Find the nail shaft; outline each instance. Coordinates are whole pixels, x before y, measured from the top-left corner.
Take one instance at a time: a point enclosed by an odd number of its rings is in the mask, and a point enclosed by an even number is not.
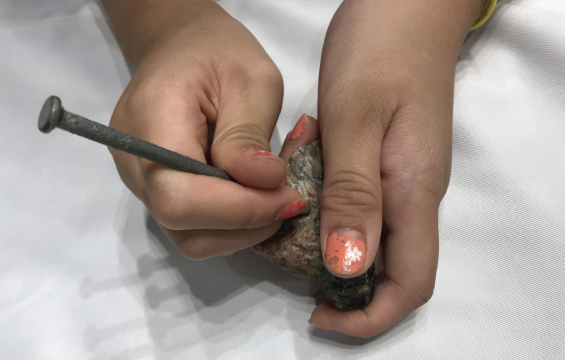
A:
[[[67,111],[61,106],[61,102],[59,98],[52,96],[45,103],[40,115],[38,125],[40,130],[45,133],[50,132],[55,126],[71,133],[128,153],[180,171],[202,175],[211,176],[231,181],[235,181],[226,172],[180,154],[106,126]]]
[[[66,111],[62,106],[61,100],[55,96],[51,96],[45,101],[38,120],[38,127],[41,132],[48,133],[57,127],[71,133],[125,152],[180,171],[201,175],[211,176],[234,182],[236,181],[226,172],[196,160],[124,133],[120,131],[90,120],[76,114]],[[309,212],[309,206],[300,214],[306,216]]]
[[[202,175],[212,176],[227,180],[234,181],[226,172],[159,146],[121,132],[117,130],[87,119],[72,113],[66,112],[61,122],[58,127],[64,130],[74,134],[131,154],[169,167],[180,171]]]

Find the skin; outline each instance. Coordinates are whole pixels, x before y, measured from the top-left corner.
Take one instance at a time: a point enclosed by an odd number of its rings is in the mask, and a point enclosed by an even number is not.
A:
[[[438,259],[438,207],[448,187],[451,162],[451,130],[454,78],[457,56],[465,36],[486,5],[486,0],[453,1],[449,0],[344,0],[332,20],[325,39],[319,82],[319,122],[310,117],[286,138],[280,157],[265,154],[282,105],[283,83],[277,68],[251,33],[211,0],[109,0],[104,3],[122,50],[135,72],[116,107],[110,126],[225,170],[238,181],[239,185],[208,177],[181,173],[111,149],[119,173],[126,186],[142,200],[168,237],[186,257],[197,260],[227,254],[253,245],[271,236],[283,223],[276,218],[302,199],[298,192],[284,185],[286,162],[292,150],[322,136],[325,173],[321,218],[322,254],[326,246],[326,236],[351,228],[366,244],[363,266],[355,273],[336,275],[348,278],[363,273],[375,259],[385,275],[368,308],[342,313],[324,302],[313,311],[310,322],[317,327],[359,337],[370,337],[384,331],[432,298]]]
[[[486,4],[482,1],[451,1],[447,0],[401,1],[346,0],[337,11],[327,32],[322,58],[319,89],[319,109],[322,143],[332,145],[323,147],[325,174],[321,214],[322,249],[326,235],[338,229],[348,228],[358,230],[367,241],[367,253],[364,266],[357,272],[343,277],[356,276],[366,271],[381,245],[385,278],[377,287],[373,300],[366,309],[347,312],[337,311],[326,303],[315,309],[310,321],[322,328],[360,337],[370,337],[387,329],[429,300],[433,294],[438,258],[438,207],[448,187],[451,164],[451,137],[454,77],[458,53],[465,37]]]

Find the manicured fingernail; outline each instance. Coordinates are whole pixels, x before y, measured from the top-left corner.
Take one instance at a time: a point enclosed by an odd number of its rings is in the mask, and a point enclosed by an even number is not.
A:
[[[308,121],[308,117],[304,114],[300,118],[294,128],[290,134],[289,139],[291,141],[293,141],[299,138],[302,134]]]
[[[302,200],[298,200],[296,201],[283,207],[279,212],[276,218],[276,220],[282,220],[290,218],[295,216],[299,214],[305,209],[309,206],[308,205],[306,201]]]
[[[276,156],[270,152],[262,150],[254,149],[250,149],[246,151],[245,150],[245,155],[250,158],[256,160],[254,159],[271,158]]]
[[[326,264],[334,270],[335,272],[345,274],[351,274],[359,271],[362,267],[365,259],[366,245],[361,233],[355,230],[345,229],[330,234],[327,240],[325,254]]]

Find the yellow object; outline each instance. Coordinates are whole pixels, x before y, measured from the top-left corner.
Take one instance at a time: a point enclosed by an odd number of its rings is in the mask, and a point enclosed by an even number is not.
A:
[[[486,8],[481,16],[475,23],[471,29],[471,30],[475,30],[476,29],[485,23],[489,18],[493,12],[496,6],[497,2],[497,0],[489,0],[489,2]]]

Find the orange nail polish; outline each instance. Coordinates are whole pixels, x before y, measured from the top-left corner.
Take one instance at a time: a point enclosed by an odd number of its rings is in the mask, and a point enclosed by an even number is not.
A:
[[[291,133],[289,139],[291,140],[295,140],[299,138],[302,134],[304,130],[305,125],[307,124],[308,120],[307,116],[305,114],[300,117],[300,118]]]
[[[365,241],[361,240],[362,236],[359,232],[352,230],[342,230],[331,234],[327,239],[325,255],[326,264],[338,273],[349,274],[355,273],[361,269],[363,265],[365,257],[366,247]]]
[[[293,217],[299,214],[308,206],[305,200],[298,200],[282,208],[276,218],[276,220],[282,220]]]
[[[262,150],[256,149],[247,149],[244,154],[249,158],[253,160],[265,158],[273,158],[276,156],[270,152]]]
[[[275,155],[270,152],[265,151],[261,150],[255,150],[254,155],[257,156],[265,156],[272,157]]]

